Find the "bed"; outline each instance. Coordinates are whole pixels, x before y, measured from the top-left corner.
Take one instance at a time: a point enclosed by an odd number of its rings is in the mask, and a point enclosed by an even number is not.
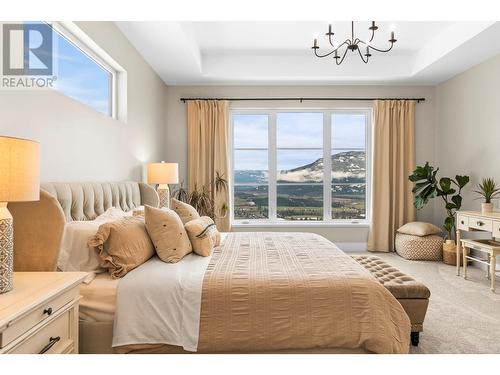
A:
[[[203,264],[199,259],[193,258],[193,266],[183,259],[177,268],[167,267],[153,258],[119,280],[113,280],[106,274],[99,274],[92,282],[81,287],[82,299],[80,318],[80,347],[82,353],[180,353],[187,352],[214,353],[253,352],[407,353],[409,349],[410,322],[400,304],[372,275],[329,241],[318,235],[302,233],[260,233],[228,233],[223,242]],[[21,229],[31,228],[30,236],[39,236],[33,228],[37,215],[58,211],[61,225],[51,225],[52,237],[60,238],[65,222],[73,220],[91,220],[113,204],[127,212],[143,204],[157,205],[157,196],[149,186],[131,182],[125,188],[107,184],[42,184],[43,194],[41,202],[10,208]],[[171,332],[183,337],[178,340],[162,340],[154,337],[154,327],[162,329],[171,325]],[[36,255],[40,259],[47,258],[47,263],[57,256],[58,248],[53,240],[41,247],[46,254]],[[25,243],[15,250],[16,256],[28,252]],[[122,336],[123,327],[135,326],[135,331],[125,331],[128,335]],[[175,285],[177,289],[160,290],[161,285]],[[170,293],[168,298],[158,297],[159,293]],[[121,343],[116,337],[127,337]],[[160,277],[170,277],[166,283]],[[43,209],[32,207],[41,204]]]

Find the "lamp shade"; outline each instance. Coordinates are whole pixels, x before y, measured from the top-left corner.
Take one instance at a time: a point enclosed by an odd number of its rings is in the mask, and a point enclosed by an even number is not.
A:
[[[152,163],[148,164],[148,183],[153,184],[178,184],[178,163],[169,163],[161,162],[159,163]]]
[[[39,177],[40,173],[39,150],[39,144],[34,141],[23,139],[10,137],[0,136],[0,202],[39,201]]]

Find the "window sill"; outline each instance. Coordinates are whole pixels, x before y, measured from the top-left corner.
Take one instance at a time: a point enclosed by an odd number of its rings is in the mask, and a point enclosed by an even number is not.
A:
[[[267,221],[269,222],[261,221],[251,221],[247,222],[238,221],[230,223],[233,228],[263,228],[267,227],[278,228],[316,228],[320,227],[331,228],[368,228],[371,224],[367,221],[362,221],[352,222],[348,221],[344,222],[339,221],[319,222],[310,222],[306,223],[302,222],[286,221],[283,222],[279,221]]]

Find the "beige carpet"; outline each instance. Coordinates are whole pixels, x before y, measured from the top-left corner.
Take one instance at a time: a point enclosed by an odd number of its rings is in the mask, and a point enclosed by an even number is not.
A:
[[[411,353],[500,353],[500,277],[497,276],[497,290],[494,295],[490,290],[485,271],[475,267],[468,267],[468,280],[456,276],[455,267],[439,262],[409,261],[404,259],[393,253],[389,254],[372,253],[379,256],[390,264],[425,284],[431,291],[430,303],[424,325],[424,331],[420,335],[420,345],[416,348],[412,346]]]

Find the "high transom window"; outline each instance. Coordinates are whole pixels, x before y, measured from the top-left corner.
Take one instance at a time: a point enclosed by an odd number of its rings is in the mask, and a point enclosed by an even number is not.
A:
[[[235,110],[231,111],[233,185],[232,190],[233,209],[232,216],[233,222],[237,224],[300,222],[304,223],[321,222],[367,222],[369,213],[369,159],[371,109],[343,109],[302,111],[292,110]]]

